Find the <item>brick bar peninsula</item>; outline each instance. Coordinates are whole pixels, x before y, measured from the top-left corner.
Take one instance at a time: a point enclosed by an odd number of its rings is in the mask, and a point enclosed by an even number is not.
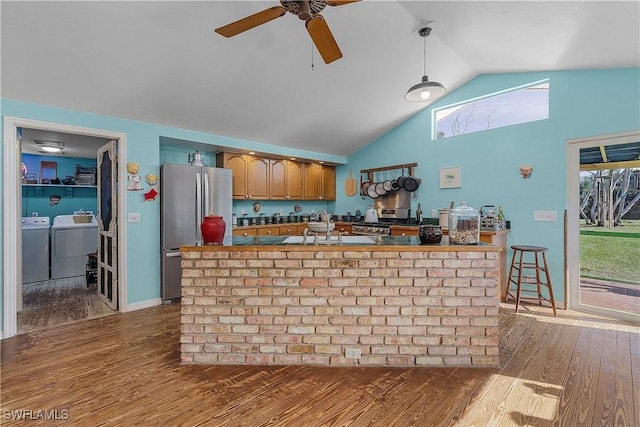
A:
[[[499,286],[500,277],[499,258],[503,248],[486,244],[467,246],[448,245],[446,236],[440,245],[420,245],[417,237],[389,236],[373,238],[369,244],[313,245],[287,244],[287,238],[278,236],[234,237],[232,246],[182,246],[181,357],[183,364],[235,364],[268,365],[300,364],[334,366],[388,366],[499,367],[498,334]]]

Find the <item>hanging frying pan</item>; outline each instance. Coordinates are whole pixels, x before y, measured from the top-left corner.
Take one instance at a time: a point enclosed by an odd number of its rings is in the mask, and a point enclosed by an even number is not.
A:
[[[397,181],[397,179],[396,174],[397,170],[394,170],[394,178],[391,182],[391,189],[392,191],[396,191],[400,189],[400,187]]]
[[[380,182],[376,182],[375,186],[375,190],[378,195],[381,196],[382,196],[386,194],[386,192],[384,188],[384,182],[382,181],[378,181]]]
[[[361,185],[360,183],[361,195],[363,196],[367,196],[368,194],[368,189],[369,187],[372,183],[369,177],[367,176],[366,180],[363,181],[362,174],[361,175]]]
[[[401,175],[401,176],[396,179],[398,180],[396,180],[399,187],[400,188],[404,188],[404,182],[407,177],[407,176],[404,175],[404,168],[402,168]]]
[[[371,183],[368,188],[367,191],[368,196],[372,198],[376,198],[380,196],[379,195],[376,191],[376,187],[375,183]]]
[[[390,192],[392,189],[391,182],[392,182],[389,178],[389,170],[387,170],[387,179],[384,181],[383,186],[385,193]]]
[[[416,191],[419,187],[419,183],[418,179],[413,176],[412,170],[410,170],[410,175],[405,178],[403,182],[403,186],[407,191],[412,192]]]

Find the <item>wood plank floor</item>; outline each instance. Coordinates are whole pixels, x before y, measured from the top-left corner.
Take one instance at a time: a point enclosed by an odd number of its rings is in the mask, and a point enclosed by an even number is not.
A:
[[[640,343],[638,326],[562,309],[555,319],[548,309],[530,305],[515,315],[512,304],[501,309],[501,367],[496,369],[452,368],[391,368],[387,367],[339,368],[291,366],[264,367],[248,366],[181,366],[179,350],[179,304],[173,304],[80,322],[21,335],[1,341],[1,425],[146,426],[464,426],[640,426]],[[14,421],[17,413],[41,420]],[[48,415],[67,420],[43,420]]]
[[[23,284],[23,310],[17,313],[17,330],[19,334],[49,327],[53,327],[77,321],[91,319],[117,313],[99,298],[94,287],[87,287],[84,275]]]

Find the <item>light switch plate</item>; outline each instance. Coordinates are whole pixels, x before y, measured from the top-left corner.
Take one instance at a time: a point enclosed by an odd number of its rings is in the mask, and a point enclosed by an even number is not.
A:
[[[555,211],[541,211],[535,210],[534,213],[534,221],[542,221],[553,222],[557,221],[557,212]]]
[[[129,213],[128,216],[128,222],[133,223],[139,223],[141,219],[140,217],[140,213]]]

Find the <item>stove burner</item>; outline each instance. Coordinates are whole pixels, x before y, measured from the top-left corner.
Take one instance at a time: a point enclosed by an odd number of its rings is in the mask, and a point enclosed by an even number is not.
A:
[[[390,235],[390,231],[389,224],[385,223],[378,222],[376,223],[361,223],[353,224],[351,234],[358,235]]]

